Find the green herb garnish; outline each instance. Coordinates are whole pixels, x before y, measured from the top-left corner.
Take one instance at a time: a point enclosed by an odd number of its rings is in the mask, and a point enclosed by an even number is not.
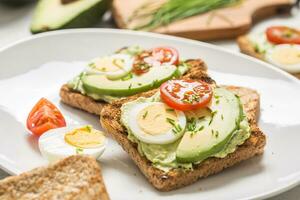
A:
[[[133,78],[133,75],[130,71],[130,73],[125,76],[126,77],[121,78],[122,81],[125,81]]]
[[[92,126],[88,125],[85,127],[88,132],[91,132],[92,130]]]
[[[167,122],[171,124],[173,127],[172,131],[175,135],[176,134],[182,131],[182,127],[178,124],[175,123],[175,120],[174,120],[170,118],[166,118]]]
[[[96,67],[95,63],[92,62],[88,64],[89,67],[94,68]]]
[[[195,118],[190,118],[192,119],[188,119],[187,125],[186,128],[187,126],[187,131],[191,131],[192,132],[196,130],[196,122]]]
[[[147,111],[143,114],[142,118],[145,119],[147,117],[148,113],[148,111]]]
[[[215,115],[217,112],[217,110],[216,110],[212,112],[211,111],[211,116],[212,114],[210,121],[209,122],[209,126],[211,124],[213,120]]]
[[[218,138],[219,136],[219,131],[216,131],[215,133],[215,137]]]
[[[83,154],[83,149],[81,148],[76,148],[76,154],[81,155],[79,154]]]
[[[130,23],[134,20],[143,21],[133,28],[138,30],[142,29],[147,30],[151,30],[161,26],[164,26],[176,21],[197,15],[221,8],[235,5],[238,3],[242,2],[242,0],[182,0],[169,0],[165,1],[156,1],[148,2],[137,8],[133,13],[127,22]],[[140,19],[150,19],[148,20],[142,20]]]

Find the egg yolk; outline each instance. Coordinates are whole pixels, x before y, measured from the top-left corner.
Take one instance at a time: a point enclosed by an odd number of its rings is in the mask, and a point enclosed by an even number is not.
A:
[[[87,127],[84,127],[72,130],[72,131],[65,134],[64,138],[67,143],[75,147],[82,148],[93,148],[98,147],[102,145],[105,139],[105,138],[104,134],[100,131],[93,129],[89,126],[85,126]]]
[[[171,123],[174,122],[175,124],[179,122],[178,121],[176,113],[174,110],[171,110],[164,105],[159,104],[155,104],[147,107],[140,111],[138,115],[138,124],[141,129],[147,134],[154,135],[164,134],[174,127],[172,125]]]
[[[290,65],[300,63],[300,50],[295,48],[289,47],[291,48],[283,48],[277,49],[273,52],[272,57],[274,60],[282,64]]]
[[[109,57],[105,57],[103,58],[99,58],[94,61],[94,68],[100,71],[105,72],[114,72],[120,70],[122,70],[124,65],[124,60],[122,59],[113,59]]]

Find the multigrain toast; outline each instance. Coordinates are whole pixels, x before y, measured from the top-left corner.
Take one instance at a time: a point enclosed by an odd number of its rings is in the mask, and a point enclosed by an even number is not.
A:
[[[249,40],[247,35],[242,36],[238,37],[237,42],[241,52],[243,53],[259,59],[265,61],[264,56],[264,55],[256,51],[255,48]],[[293,75],[300,79],[300,73],[295,73],[291,75]]]
[[[93,114],[100,115],[102,108],[109,103],[107,103],[103,101],[96,101],[91,98],[73,90],[72,90],[66,86],[68,85],[63,85],[60,90],[60,95],[62,102],[73,107],[80,109]],[[184,77],[190,77],[192,78],[196,76],[200,78],[205,79],[209,82],[212,82],[212,78],[211,80],[206,74],[207,68],[204,62],[200,59],[192,59],[187,61],[190,67],[186,74],[185,73]]]
[[[17,199],[30,200],[104,200],[109,200],[109,196],[106,190],[101,173],[101,170],[95,159],[84,156],[72,156],[47,167],[42,167],[34,169],[31,171],[23,173],[18,176],[12,176],[0,181],[0,200],[13,200]]]
[[[136,99],[141,96],[146,97],[152,96],[157,90],[150,91],[145,93],[120,100],[105,106],[101,113],[101,117],[100,121],[102,126],[123,148],[129,155],[145,176],[154,187],[161,191],[170,191],[194,183],[199,179],[219,172],[244,160],[246,160],[256,155],[262,154],[266,141],[265,135],[262,132],[257,125],[257,118],[259,114],[259,94],[255,91],[251,89],[232,86],[226,86],[226,88],[230,90],[239,96],[240,96],[243,106],[251,128],[251,135],[245,142],[245,143],[239,146],[236,151],[223,158],[210,158],[197,165],[194,165],[194,170],[190,171],[186,171],[179,169],[174,169],[168,172],[164,172],[152,166],[151,162],[139,154],[136,144],[128,140],[126,128],[120,123],[121,112],[120,108],[125,103]],[[197,75],[189,78],[198,79]]]

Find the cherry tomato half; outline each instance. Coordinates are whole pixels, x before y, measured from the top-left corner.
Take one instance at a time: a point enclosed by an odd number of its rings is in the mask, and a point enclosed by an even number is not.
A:
[[[185,80],[169,80],[161,85],[160,90],[161,97],[166,104],[175,109],[184,111],[197,109],[204,107],[211,101],[212,95],[212,90],[209,84],[205,82],[201,81]]]
[[[177,64],[179,63],[179,55],[178,51],[174,48],[170,47],[157,47],[152,50],[152,56],[158,61],[162,64],[178,65]]]
[[[156,47],[149,51],[145,51],[140,54],[136,56],[133,66],[133,73],[140,75],[149,71],[150,68],[153,67],[159,66],[163,64],[175,65],[179,64],[179,54],[177,50],[173,48],[169,47]]]
[[[144,60],[146,59],[147,61],[147,58],[151,58],[152,56],[152,52],[150,51],[145,51],[140,54],[136,56],[133,64],[133,73],[137,74],[135,75],[140,75],[144,73],[148,72],[151,66],[152,65]]]
[[[39,136],[43,134],[45,132],[51,129],[67,126],[65,120],[63,116],[56,106],[51,103],[51,102],[44,98],[41,98],[33,108],[29,114],[27,120],[27,127],[34,135]]]
[[[266,32],[267,39],[271,42],[277,44],[300,44],[300,31],[299,31],[295,29],[284,26],[272,26],[267,29]]]

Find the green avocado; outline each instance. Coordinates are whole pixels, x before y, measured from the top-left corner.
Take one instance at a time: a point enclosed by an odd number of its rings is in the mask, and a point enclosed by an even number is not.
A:
[[[31,26],[31,33],[37,33],[54,30],[68,28],[77,28],[88,27],[96,23],[102,16],[109,6],[109,0],[40,0],[38,3],[34,13],[33,20]]]
[[[176,158],[178,162],[186,163],[193,162],[199,162],[223,150],[239,128],[239,125],[243,115],[243,111],[240,105],[239,98],[232,93],[224,89],[220,88],[216,88],[214,92],[214,97],[210,109],[209,116],[199,119],[198,118],[197,127],[203,127],[198,129],[198,131],[191,131],[187,130],[177,148],[176,153]]]
[[[163,67],[155,67],[151,68],[148,72],[139,76],[133,76],[132,78],[125,80],[120,79],[116,80],[112,80],[108,79],[105,75],[86,75],[82,77],[82,81],[84,90],[88,93],[116,96],[128,96],[142,92],[147,91],[151,89],[159,87],[162,83],[174,77],[177,72],[177,68],[174,66],[165,66]]]

